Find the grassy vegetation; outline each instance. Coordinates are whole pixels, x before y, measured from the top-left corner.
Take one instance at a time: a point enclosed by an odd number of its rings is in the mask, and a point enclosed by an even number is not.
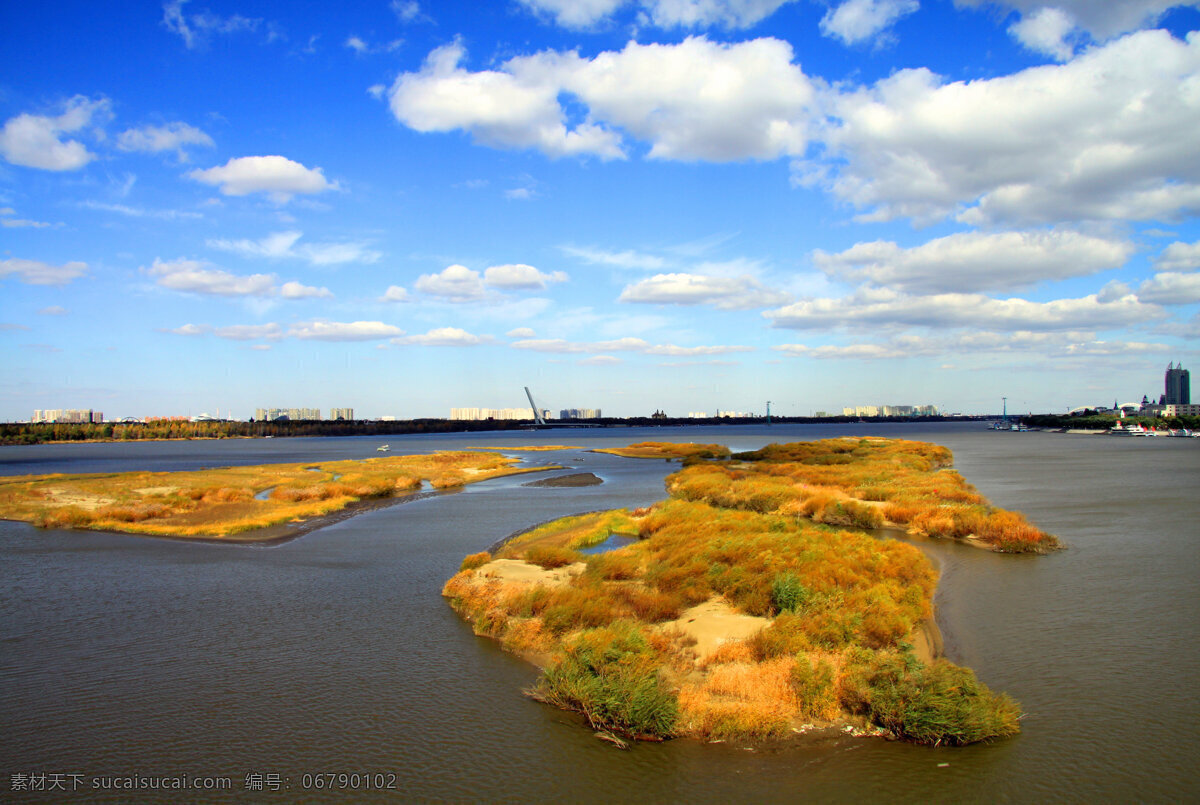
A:
[[[522,560],[547,570],[515,581],[494,571],[488,554],[470,556],[442,592],[479,633],[498,639],[507,650],[539,658],[545,670],[532,696],[583,713],[593,727],[639,737],[760,738],[785,736],[806,723],[847,723],[883,729],[903,738],[926,743],[962,744],[1018,732],[1016,703],[985,688],[971,672],[941,659],[924,666],[910,643],[931,612],[937,573],[915,546],[816,521],[800,512],[815,486],[831,499],[808,514],[858,521],[890,500],[911,501],[917,515],[935,505],[928,496],[944,492],[951,508],[985,505],[957,474],[945,470],[951,455],[942,448],[910,442],[835,440],[823,444],[774,446],[727,461],[689,466],[668,478],[669,499],[644,510],[593,513],[548,523],[506,544],[497,558]],[[688,633],[691,606],[721,600],[739,613],[763,618],[763,628],[747,640],[726,642],[713,653],[699,656]],[[610,531],[637,532],[639,541],[617,550],[585,557],[577,548],[604,539]],[[921,493],[907,498],[904,480],[912,480]]]
[[[611,454],[627,458],[672,459],[718,459],[730,457],[730,450],[723,445],[713,444],[656,442],[642,442],[619,448],[596,448],[592,452]]]
[[[179,537],[225,537],[275,525],[297,522],[338,511],[363,500],[389,498],[419,490],[424,480],[435,488],[449,488],[506,474],[531,471],[514,467],[516,460],[483,452],[443,452],[432,454],[299,464],[262,465],[180,472],[21,476],[0,478],[0,517],[51,528],[82,528]]]

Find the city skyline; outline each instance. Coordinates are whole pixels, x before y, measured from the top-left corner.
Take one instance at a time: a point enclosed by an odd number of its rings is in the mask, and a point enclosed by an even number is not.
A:
[[[966,414],[1047,411],[1160,395],[1162,365],[1197,363],[1200,313],[1200,10],[1197,3],[1143,0],[1101,5],[1080,0],[709,0],[516,0],[479,6],[417,0],[342,3],[335,13],[256,0],[172,0],[147,4],[7,4],[0,19],[0,336],[6,367],[0,386],[0,421],[26,421],[34,410],[92,408],[116,417],[230,412],[244,420],[266,401],[352,409],[359,418],[444,418],[454,406],[522,407],[526,384],[552,412],[587,403],[614,417],[724,410],[799,416],[896,399]]]

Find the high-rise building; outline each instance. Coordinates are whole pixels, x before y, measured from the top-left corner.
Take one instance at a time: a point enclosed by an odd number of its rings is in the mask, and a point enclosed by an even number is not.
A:
[[[1183,405],[1190,404],[1190,372],[1182,368],[1181,363],[1177,366],[1169,363],[1165,375],[1165,391],[1162,404],[1171,405]]]
[[[354,412],[353,408],[332,408],[330,411],[329,419],[335,421],[339,420],[352,421],[354,420]]]
[[[560,419],[566,420],[569,419],[597,419],[601,418],[601,409],[592,409],[588,408],[580,409],[560,409]]]

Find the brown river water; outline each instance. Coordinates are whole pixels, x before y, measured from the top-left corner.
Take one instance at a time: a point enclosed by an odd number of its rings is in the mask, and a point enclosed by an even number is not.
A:
[[[655,502],[672,464],[573,451],[522,454],[531,464],[562,463],[604,479],[603,485],[577,488],[525,488],[528,476],[501,479],[359,515],[285,543],[255,546],[188,543],[91,532],[45,531],[0,521],[0,800],[15,802],[123,801],[784,802],[1174,802],[1199,800],[1200,703],[1200,440],[988,432],[980,422],[930,425],[750,426],[389,437],[393,453],[543,443],[612,447],[646,439],[721,442],[736,450],[842,434],[897,436],[939,442],[954,450],[958,470],[997,505],[1019,510],[1066,542],[1069,550],[1045,557],[1002,556],[955,544],[920,542],[941,567],[936,610],[949,657],[1022,703],[1023,734],[990,744],[951,749],[845,736],[771,746],[673,741],[620,751],[598,740],[573,717],[521,696],[537,672],[471,632],[438,595],[463,558],[528,525],[569,513]],[[333,438],[0,447],[0,474],[150,470],[374,456],[379,439]],[[228,789],[160,790],[161,782]]]

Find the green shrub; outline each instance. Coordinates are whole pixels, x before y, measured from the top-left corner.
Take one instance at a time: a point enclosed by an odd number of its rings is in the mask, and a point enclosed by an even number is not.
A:
[[[641,630],[630,622],[620,621],[605,627],[585,632],[572,641],[543,673],[530,694],[539,700],[582,713],[594,729],[606,729],[641,738],[667,738],[674,734],[678,713],[677,699],[658,674],[659,660]]]
[[[907,652],[902,654],[878,654],[869,659],[862,655],[858,664],[851,668],[843,684],[843,703],[847,708],[867,715],[874,722],[901,737],[923,743],[961,745],[1019,733],[1019,709],[1008,695],[994,693],[977,680],[973,672],[941,659],[926,667]]]
[[[802,608],[812,594],[800,581],[794,573],[788,572],[776,577],[772,585],[771,599],[776,610],[780,612],[794,612]]]

